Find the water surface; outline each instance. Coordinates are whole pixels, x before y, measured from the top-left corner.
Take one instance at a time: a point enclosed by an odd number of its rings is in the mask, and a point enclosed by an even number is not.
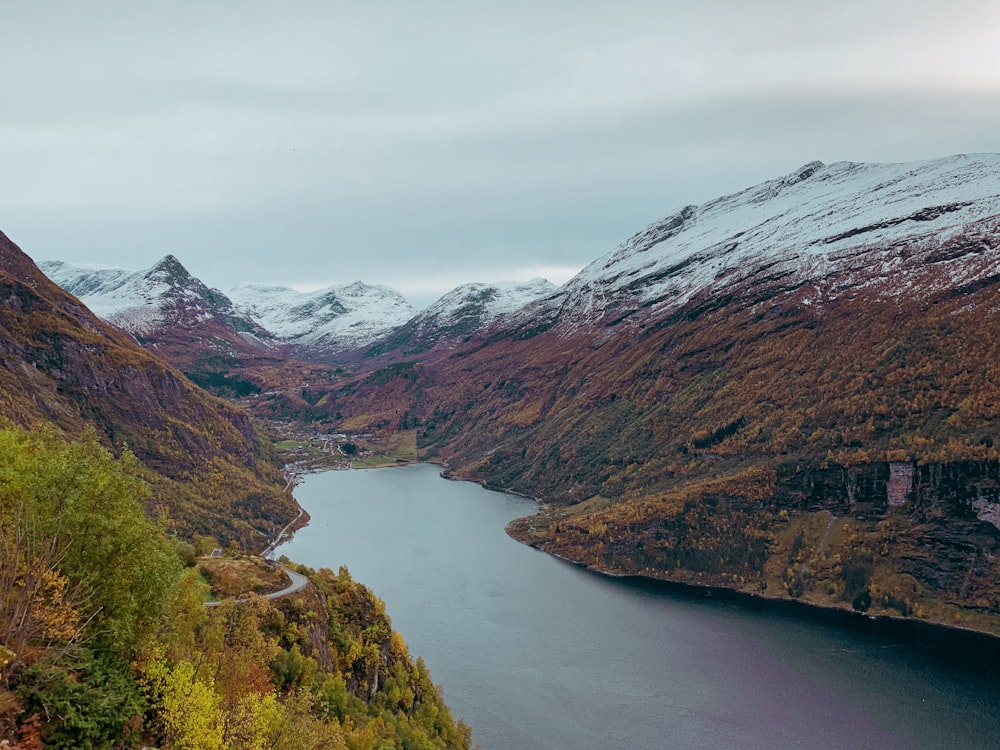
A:
[[[532,501],[440,478],[436,466],[421,465],[374,471],[330,472],[308,476],[295,495],[313,520],[278,552],[313,567],[347,568],[387,603],[388,612],[415,656],[422,655],[456,715],[470,723],[483,750],[662,748],[719,750],[725,748],[1000,748],[1000,672],[952,665],[948,647],[930,649],[918,639],[874,635],[736,603],[677,594],[662,587],[604,578],[512,541],[503,531],[508,520],[535,512]]]

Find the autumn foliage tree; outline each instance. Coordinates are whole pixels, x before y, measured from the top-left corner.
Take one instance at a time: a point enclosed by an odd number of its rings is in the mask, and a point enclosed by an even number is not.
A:
[[[144,513],[144,502],[149,493],[137,462],[127,451],[117,460],[91,435],[75,443],[67,443],[53,430],[30,431],[0,430],[0,553],[4,562],[0,574],[0,640],[22,660],[28,660],[37,649],[60,643],[103,640],[122,658],[127,658],[158,621],[165,596],[180,566],[166,539]]]

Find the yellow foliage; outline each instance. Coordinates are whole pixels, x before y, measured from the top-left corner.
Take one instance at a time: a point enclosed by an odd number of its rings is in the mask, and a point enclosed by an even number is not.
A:
[[[197,676],[195,666],[187,661],[182,661],[170,668],[165,661],[155,661],[147,667],[144,677],[157,702],[168,750],[224,750],[224,731],[220,697],[216,693],[210,676]]]
[[[66,597],[67,577],[57,570],[49,569],[43,574],[36,595],[35,607],[37,611],[36,615],[43,629],[43,636],[48,639],[68,641],[74,639],[78,633],[79,612],[71,600]]]

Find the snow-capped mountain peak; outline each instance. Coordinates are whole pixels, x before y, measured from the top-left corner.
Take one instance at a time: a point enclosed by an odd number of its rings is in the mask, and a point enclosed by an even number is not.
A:
[[[193,278],[189,272],[174,255],[168,254],[161,259],[143,275],[149,280],[163,283],[175,287],[183,286],[197,280]]]
[[[526,282],[470,283],[456,287],[427,308],[414,316],[405,324],[376,343],[368,353],[373,356],[397,350],[407,355],[423,352],[441,343],[459,341],[517,313],[520,309],[536,301],[553,296],[558,292],[558,287],[545,279],[536,278]]]
[[[119,268],[96,268],[59,261],[45,261],[38,265],[55,283],[79,298],[97,315],[138,337],[144,336],[163,326],[172,325],[191,325],[214,318],[238,318],[230,300],[218,290],[211,289],[190,274],[175,256],[167,255],[149,269],[137,271]],[[250,331],[255,327],[248,321],[237,321],[239,330]]]
[[[302,292],[276,285],[247,283],[237,286],[230,297],[216,289],[211,289],[191,274],[174,255],[166,255],[149,269],[139,271],[117,268],[83,266],[60,261],[47,261],[38,265],[56,283],[79,298],[98,315],[141,339],[151,336],[157,338],[168,327],[178,336],[185,330],[193,331],[202,323],[217,320],[234,335],[253,345],[277,341],[307,347],[329,349],[349,349],[363,346],[409,320],[415,312],[402,295],[388,287],[355,282],[311,292]],[[207,336],[216,338],[221,334],[217,330]]]
[[[609,315],[620,317],[681,306],[698,294],[717,292],[757,277],[788,277],[790,282],[837,268],[844,272],[848,259],[866,253],[864,263],[882,262],[881,272],[886,275],[905,254],[901,249],[924,242],[947,243],[981,222],[996,222],[1000,216],[1000,154],[962,155],[933,160],[900,164],[833,163],[810,162],[791,173],[698,206],[689,205],[637,233],[607,255],[594,261],[566,284],[560,296],[548,308],[562,320],[582,322]]]
[[[236,305],[280,339],[288,343],[309,347],[322,346],[346,349],[363,346],[409,320],[415,311],[406,299],[396,291],[386,286],[365,284],[358,281],[347,284],[333,286],[313,292],[301,292],[282,286],[254,283],[241,284],[230,291],[230,296]]]
[[[446,294],[417,316],[417,320],[434,318],[442,322],[450,321],[456,322],[465,317],[474,316],[476,326],[485,326],[503,315],[511,313],[529,303],[554,292],[559,288],[544,278],[536,278],[526,282],[470,283],[461,285]]]

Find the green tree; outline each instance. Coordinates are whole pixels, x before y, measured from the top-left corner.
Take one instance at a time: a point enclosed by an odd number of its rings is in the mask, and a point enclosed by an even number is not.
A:
[[[56,662],[41,662],[27,669],[22,678],[18,691],[25,700],[26,714],[49,718],[40,728],[46,747],[61,750],[76,750],[80,748],[107,748],[119,746],[128,728],[139,726],[144,707],[141,696],[130,674],[129,667],[111,654],[92,651],[84,646],[65,651]]]
[[[161,724],[164,738],[170,747],[179,750],[221,750],[223,746],[223,720],[220,697],[216,692],[210,675],[199,677],[193,664],[183,660],[170,669],[165,660],[157,659],[147,665],[143,677],[143,681]]]
[[[46,428],[31,432],[19,429],[0,429],[0,598],[4,614],[0,614],[0,639],[17,654],[28,638],[55,641],[69,633],[67,626],[56,632],[44,625],[47,610],[62,608],[64,620],[69,618],[67,607],[76,610],[80,634],[101,641],[121,658],[130,659],[141,640],[152,633],[159,621],[166,595],[181,565],[167,537],[145,516],[144,503],[150,493],[141,476],[142,466],[127,449],[118,460],[99,444],[93,431],[74,443],[67,443],[55,429]],[[10,613],[26,615],[17,620]]]

